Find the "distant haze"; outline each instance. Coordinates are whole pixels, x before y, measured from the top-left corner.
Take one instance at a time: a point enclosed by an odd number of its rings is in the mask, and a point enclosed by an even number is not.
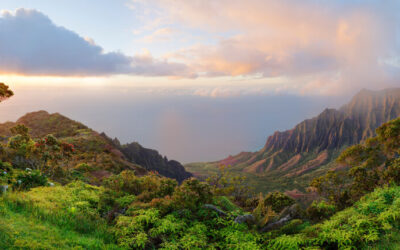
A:
[[[349,98],[339,97],[307,97],[284,95],[258,96],[243,96],[224,98],[216,98],[171,94],[152,94],[132,89],[113,87],[71,87],[67,88],[53,87],[39,87],[35,88],[25,87],[14,89],[16,95],[9,100],[0,104],[0,122],[9,120],[14,121],[26,113],[39,110],[46,110],[52,113],[58,112],[72,119],[79,121],[100,132],[105,131],[110,137],[116,137],[123,143],[137,141],[146,147],[157,149],[162,154],[171,159],[175,159],[184,163],[198,161],[209,161],[221,159],[231,154],[235,154],[241,151],[255,151],[263,146],[268,136],[276,130],[283,130],[288,129],[304,119],[313,117],[328,107],[338,107],[347,102]]]

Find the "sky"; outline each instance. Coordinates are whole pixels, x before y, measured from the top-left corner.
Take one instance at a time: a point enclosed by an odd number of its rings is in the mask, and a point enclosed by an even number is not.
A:
[[[16,96],[0,105],[0,121],[13,120],[27,112],[42,109],[65,114],[98,130],[104,131],[124,142],[138,141],[145,146],[155,148],[167,156],[184,162],[216,160],[241,151],[253,151],[263,146],[267,136],[276,130],[288,129],[304,119],[312,117],[327,107],[339,107],[362,88],[377,89],[400,86],[400,2],[393,0],[340,0],[334,1],[312,0],[216,0],[56,0],[0,0],[0,81],[8,84],[16,92]]]

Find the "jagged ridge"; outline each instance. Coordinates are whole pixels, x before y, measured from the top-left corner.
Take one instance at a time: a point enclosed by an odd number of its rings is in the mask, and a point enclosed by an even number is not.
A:
[[[277,131],[267,139],[265,146],[261,150],[252,153],[244,152],[217,162],[205,163],[192,163],[185,166],[189,171],[195,171],[197,176],[207,176],[213,168],[221,164],[231,165],[233,170],[240,171],[251,179],[260,191],[268,192],[275,189],[286,190],[293,188],[305,189],[311,179],[324,173],[329,169],[338,167],[333,164],[334,160],[345,147],[359,143],[367,138],[375,135],[375,129],[385,122],[400,116],[400,88],[377,91],[363,90],[353,97],[350,102],[339,109],[326,109],[319,115],[313,118],[305,120],[289,130],[281,132]]]
[[[277,169],[292,157],[298,154],[313,153],[318,155],[325,150],[331,151],[340,149],[346,146],[356,144],[369,137],[375,135],[375,129],[383,123],[400,116],[400,89],[388,89],[380,91],[361,90],[349,103],[338,110],[334,109],[325,109],[321,114],[314,118],[305,120],[290,130],[282,132],[276,132],[268,138],[264,147],[249,160],[236,163],[236,165],[244,163],[249,166],[262,159],[268,159],[262,167],[264,171],[269,171]]]

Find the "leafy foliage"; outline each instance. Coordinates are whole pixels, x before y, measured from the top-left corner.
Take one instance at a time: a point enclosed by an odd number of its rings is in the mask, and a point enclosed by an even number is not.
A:
[[[267,205],[266,198],[265,200],[262,193],[260,193],[259,196],[258,203],[257,207],[253,210],[253,214],[258,227],[261,228],[265,226],[276,214],[274,211],[273,207],[269,205]]]
[[[304,229],[301,233],[289,236],[284,235],[268,241],[268,246],[272,249],[283,249],[313,247],[325,247],[345,249],[357,248],[361,248],[385,238],[385,235],[394,231],[398,232],[399,228],[400,204],[400,187],[395,186],[388,188],[380,188],[368,195],[364,197],[352,207],[339,212],[323,223]]]
[[[28,190],[34,187],[43,186],[47,185],[48,183],[47,177],[39,171],[37,170],[32,171],[28,170],[22,173],[21,173],[16,177],[17,179],[15,186],[17,189]]]
[[[328,172],[326,175],[313,180],[311,187],[341,209],[352,204],[366,194],[371,192],[377,187],[391,183],[400,185],[400,162],[399,158],[400,152],[399,144],[400,138],[400,117],[382,125],[377,131],[377,136],[369,139],[363,144],[352,146],[347,149],[338,157],[337,161],[342,164],[350,167],[350,171]]]
[[[5,100],[9,98],[14,95],[13,91],[10,89],[9,90],[9,86],[5,85],[4,83],[0,83],[0,102]]]
[[[246,201],[252,194],[252,189],[246,181],[246,176],[235,174],[230,171],[230,166],[220,165],[217,172],[208,177],[206,181],[212,188],[213,194],[219,195],[230,196],[234,201],[243,205]]]
[[[270,193],[265,197],[264,202],[267,206],[271,206],[272,210],[277,213],[281,212],[284,208],[293,205],[295,202],[295,200],[289,197],[283,193],[281,192],[274,192]]]
[[[324,201],[319,201],[321,202],[314,201],[307,209],[307,213],[310,219],[317,222],[330,217],[336,212],[336,208],[335,206]]]

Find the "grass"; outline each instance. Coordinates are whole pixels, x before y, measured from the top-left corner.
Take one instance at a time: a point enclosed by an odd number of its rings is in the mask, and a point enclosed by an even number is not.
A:
[[[11,209],[3,207],[0,217],[0,248],[5,249],[119,249],[116,245],[104,242],[104,240],[91,234],[82,234],[70,229],[69,227],[61,227],[45,220],[36,218],[25,211],[12,211]]]
[[[0,249],[119,249],[115,243],[115,240],[110,228],[100,216],[93,211],[97,210],[91,207],[98,200],[99,192],[98,188],[78,182],[64,186],[35,188],[28,192],[20,192],[10,193],[4,196],[0,200]]]

